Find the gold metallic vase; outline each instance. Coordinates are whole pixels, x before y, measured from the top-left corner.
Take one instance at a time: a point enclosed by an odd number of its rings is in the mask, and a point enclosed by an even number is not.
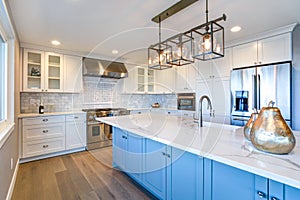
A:
[[[249,119],[244,127],[244,135],[247,140],[250,140],[250,133],[253,125],[258,116],[258,113],[256,109],[254,109],[254,111],[251,115],[250,119]]]
[[[296,143],[295,138],[292,131],[288,125],[283,118],[280,111],[277,107],[273,107],[274,102],[270,102],[268,107],[262,108],[259,114],[252,127],[250,134],[250,139],[253,145],[258,149],[267,152],[277,154],[287,154],[292,151]]]

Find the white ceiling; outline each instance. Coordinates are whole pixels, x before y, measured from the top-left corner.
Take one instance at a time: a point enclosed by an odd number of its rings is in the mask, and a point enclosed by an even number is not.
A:
[[[56,48],[83,53],[86,55],[91,54],[114,59],[122,57],[129,62],[146,63],[147,49],[149,45],[158,42],[158,24],[151,21],[152,18],[178,1],[174,0],[78,0],[7,0],[9,4],[17,33],[21,42],[31,44],[48,47],[53,47],[50,42],[53,39],[59,40],[62,44]],[[300,0],[209,0],[209,18],[210,20],[220,17],[224,12],[227,16],[227,22],[220,22],[225,28],[225,38],[226,42],[237,40],[243,38],[282,26],[296,22],[300,22]],[[205,22],[205,0],[200,0],[189,7],[174,15],[162,22],[162,35],[163,39],[176,34],[176,33],[186,31]],[[242,26],[242,30],[237,33],[231,33],[230,28],[236,25]],[[115,56],[111,51],[115,49],[119,50],[119,54]]]

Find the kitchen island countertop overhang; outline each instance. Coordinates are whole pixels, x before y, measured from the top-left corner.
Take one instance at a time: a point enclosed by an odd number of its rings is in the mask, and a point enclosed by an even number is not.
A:
[[[243,170],[298,188],[300,188],[300,147],[297,142],[293,151],[286,155],[278,155],[266,153],[256,150],[250,142],[244,139],[243,128],[229,125],[204,122],[204,127],[198,128],[198,124],[191,118],[185,117],[149,113],[145,114],[139,114],[106,118],[98,118],[99,121],[109,124],[140,136],[154,140],[188,152],[214,160]],[[300,137],[300,132],[294,131],[296,142]]]

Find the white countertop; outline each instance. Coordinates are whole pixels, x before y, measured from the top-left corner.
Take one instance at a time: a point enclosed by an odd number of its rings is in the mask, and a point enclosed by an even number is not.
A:
[[[204,126],[199,129],[197,124],[193,122],[192,118],[183,117],[177,116],[149,113],[145,114],[141,114],[104,118],[98,118],[98,120],[111,125],[136,134],[183,150],[220,162],[249,172],[298,188],[300,188],[300,146],[297,142],[292,152],[287,155],[278,155],[266,153],[256,150],[251,143],[244,138],[242,127],[204,122]],[[296,141],[300,141],[300,132],[294,131]]]
[[[19,118],[37,117],[47,116],[56,115],[62,115],[71,114],[75,114],[86,113],[80,110],[74,110],[76,111],[72,111],[56,112],[47,112],[43,114],[35,113],[27,113],[19,114],[18,117]]]

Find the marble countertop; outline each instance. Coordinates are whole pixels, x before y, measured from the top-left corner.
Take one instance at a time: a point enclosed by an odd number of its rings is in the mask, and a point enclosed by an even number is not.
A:
[[[72,111],[56,112],[47,112],[43,114],[35,113],[23,113],[18,115],[18,118],[22,118],[35,117],[47,116],[56,115],[62,115],[71,114],[75,114],[86,113],[80,110],[74,110],[76,111]]]
[[[298,188],[300,188],[300,146],[297,142],[292,152],[287,155],[278,155],[266,153],[256,150],[250,142],[244,139],[243,128],[235,126],[204,122],[204,127],[198,128],[198,124],[194,123],[192,118],[178,116],[166,115],[151,113],[141,114],[104,118],[98,118],[98,120],[111,125],[136,134],[177,148],[217,161],[246,171]],[[294,131],[296,141],[300,141],[300,132]]]

